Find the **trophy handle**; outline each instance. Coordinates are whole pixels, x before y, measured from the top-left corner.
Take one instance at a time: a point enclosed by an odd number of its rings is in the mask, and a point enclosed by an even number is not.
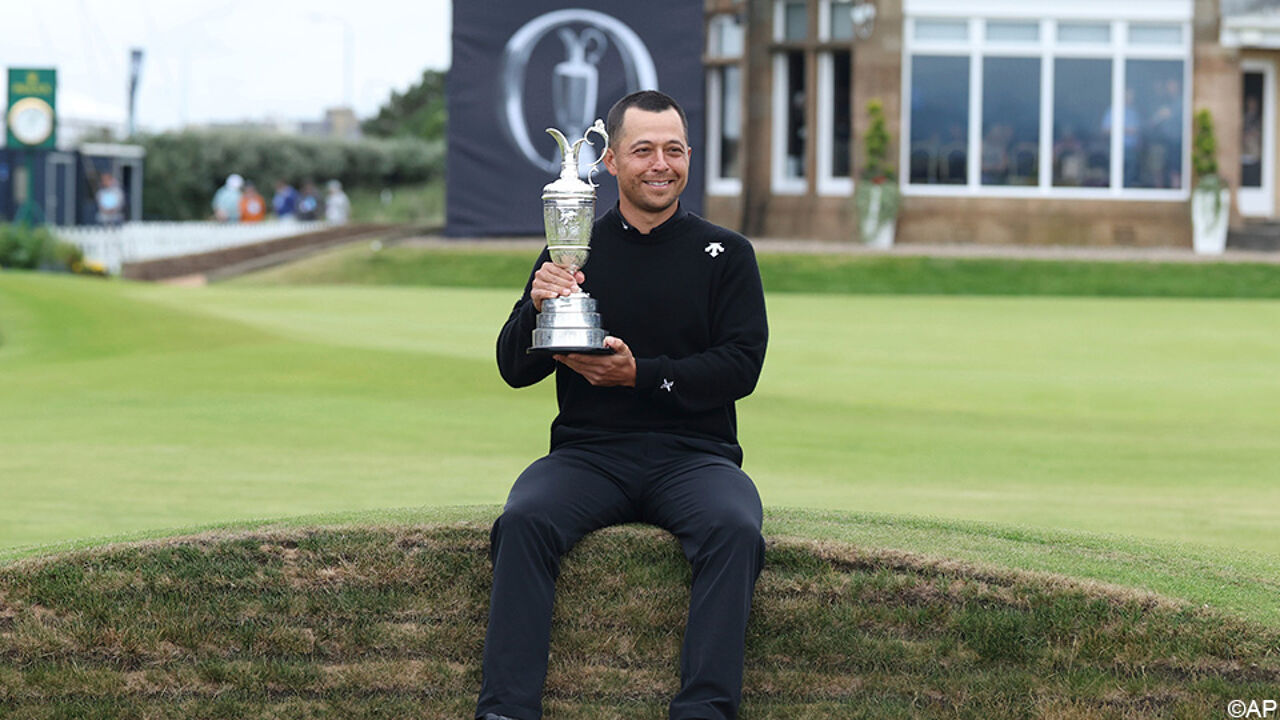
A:
[[[583,140],[594,147],[588,138],[593,131],[603,139],[606,150],[609,142],[609,136],[602,120],[598,118],[590,128],[584,133]],[[603,160],[604,155],[603,151],[594,163],[590,167],[587,181],[594,188],[599,186],[593,180],[594,174],[598,171],[598,167]]]
[[[562,159],[567,156],[572,152],[566,137],[564,136],[562,132],[555,128],[547,128],[546,132],[550,134],[557,142],[562,154]]]

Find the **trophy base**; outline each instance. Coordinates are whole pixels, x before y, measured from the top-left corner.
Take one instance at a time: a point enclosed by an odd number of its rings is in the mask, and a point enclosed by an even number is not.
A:
[[[571,347],[564,346],[560,347],[531,347],[525,352],[530,355],[548,355],[571,354],[600,355],[614,354],[614,350],[607,347],[602,348],[598,347]]]
[[[598,327],[579,327],[575,328],[559,327],[535,328],[529,353],[541,353],[562,354],[573,353],[596,354],[612,354],[613,350],[604,344],[608,331]]]
[[[596,311],[596,301],[587,294],[580,292],[572,295],[545,300],[537,320],[537,328],[533,330],[531,346],[527,352],[531,354],[613,354],[613,350],[605,345],[605,339],[608,335],[607,331],[600,327],[600,317]]]

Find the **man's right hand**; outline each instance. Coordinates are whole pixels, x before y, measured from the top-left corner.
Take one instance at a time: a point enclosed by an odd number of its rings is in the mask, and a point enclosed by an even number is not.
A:
[[[566,270],[550,262],[545,262],[535,273],[530,292],[530,297],[537,311],[541,313],[543,300],[564,296],[580,291],[580,284],[586,280],[581,270],[571,274]]]

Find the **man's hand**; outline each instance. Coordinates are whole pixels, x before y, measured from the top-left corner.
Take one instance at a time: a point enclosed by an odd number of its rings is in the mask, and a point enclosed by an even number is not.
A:
[[[613,349],[615,353],[607,355],[590,355],[575,353],[554,356],[555,359],[581,375],[593,386],[621,386],[634,387],[636,376],[635,358],[626,343],[617,337],[609,336],[605,338],[605,345]]]
[[[566,270],[550,262],[545,262],[535,273],[530,292],[530,297],[537,311],[541,313],[543,300],[564,296],[580,291],[580,284],[585,281],[585,277],[581,271],[571,274]]]

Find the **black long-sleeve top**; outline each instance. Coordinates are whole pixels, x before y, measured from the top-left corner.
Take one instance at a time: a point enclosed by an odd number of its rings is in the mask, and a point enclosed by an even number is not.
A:
[[[555,371],[559,412],[552,425],[551,447],[625,432],[660,432],[685,436],[740,463],[742,456],[737,440],[735,401],[752,393],[761,371],[768,338],[766,311],[758,268],[752,246],[744,237],[679,208],[673,217],[644,235],[626,223],[616,206],[595,222],[582,288],[596,299],[604,328],[627,343],[636,358],[636,387],[595,387],[577,373],[543,354],[527,354],[538,314],[529,295],[534,273],[549,257],[545,247],[497,340],[497,361],[503,379],[515,388],[533,385]]]

